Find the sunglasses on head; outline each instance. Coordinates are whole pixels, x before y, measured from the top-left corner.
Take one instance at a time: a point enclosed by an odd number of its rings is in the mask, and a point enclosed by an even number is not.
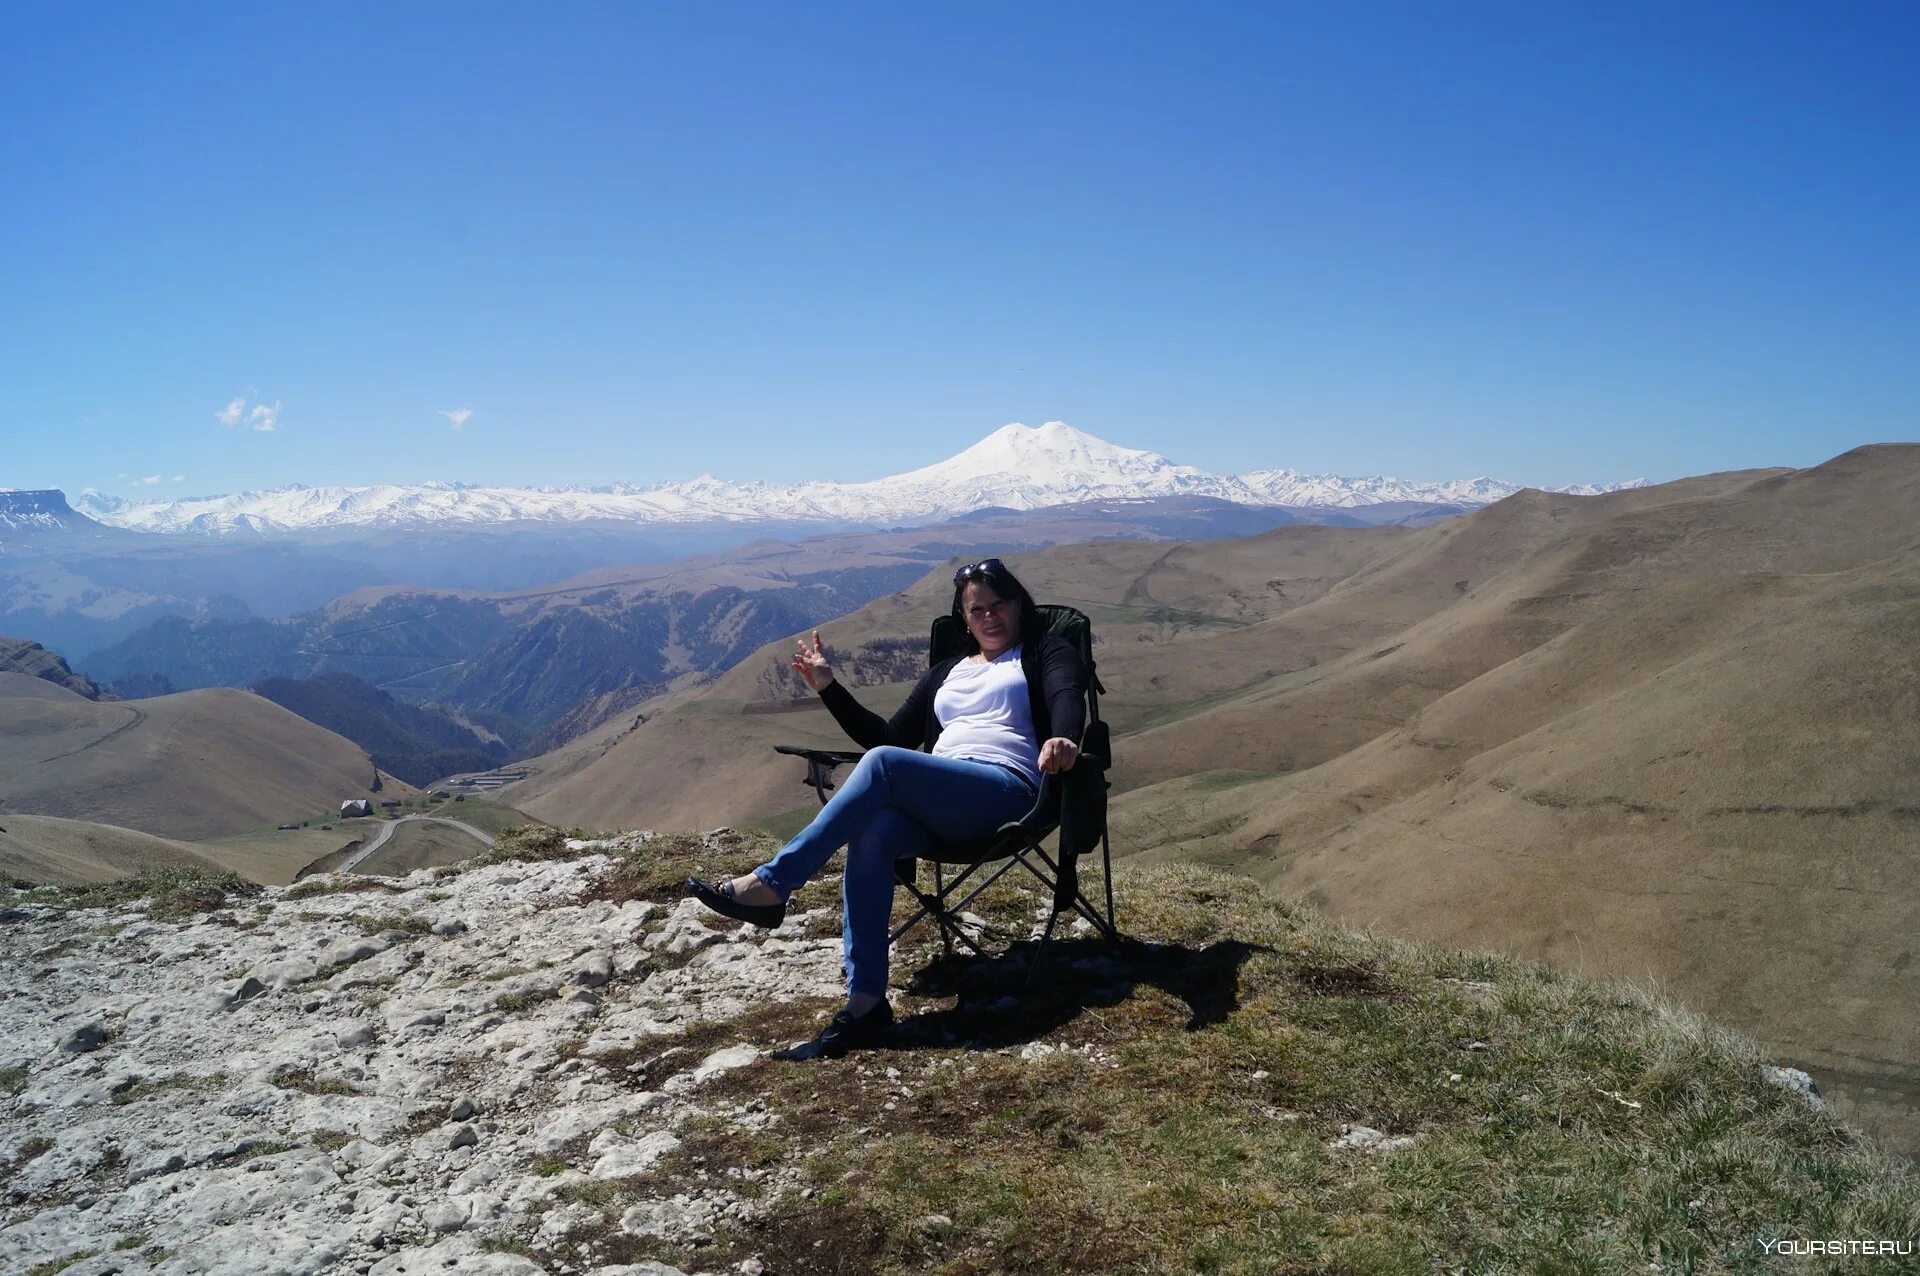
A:
[[[953,577],[954,583],[958,584],[970,578],[1005,573],[1006,569],[1001,560],[996,557],[990,557],[975,563],[966,564],[956,569]]]

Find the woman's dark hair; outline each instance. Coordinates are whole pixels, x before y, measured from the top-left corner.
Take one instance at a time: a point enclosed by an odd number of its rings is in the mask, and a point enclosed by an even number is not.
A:
[[[964,606],[964,594],[967,584],[983,583],[993,590],[998,598],[1016,600],[1019,612],[1019,643],[1038,642],[1047,632],[1046,623],[1029,591],[997,558],[990,558],[963,566],[955,571],[952,615],[959,625],[964,655],[978,654],[979,645],[966,621]]]

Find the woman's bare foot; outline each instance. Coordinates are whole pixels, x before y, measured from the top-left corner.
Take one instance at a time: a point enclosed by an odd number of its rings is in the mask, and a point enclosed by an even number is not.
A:
[[[749,874],[734,879],[729,883],[732,896],[737,902],[752,905],[777,905],[782,902],[776,891],[756,875]]]

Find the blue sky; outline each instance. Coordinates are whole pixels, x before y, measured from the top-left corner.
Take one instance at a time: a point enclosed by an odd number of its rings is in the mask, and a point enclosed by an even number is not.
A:
[[[0,484],[167,496],[306,482],[649,483],[710,472],[734,479],[870,478],[942,459],[1006,422],[1055,420],[1220,473],[1270,467],[1441,480],[1483,474],[1540,485],[1816,462],[1862,442],[1920,439],[1920,76],[1920,11],[1909,5],[806,6],[578,5],[13,5],[0,17]]]

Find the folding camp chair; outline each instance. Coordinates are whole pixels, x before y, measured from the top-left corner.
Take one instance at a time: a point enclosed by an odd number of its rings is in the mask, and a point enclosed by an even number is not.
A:
[[[933,863],[934,889],[921,889],[914,858],[896,861],[896,877],[916,898],[919,908],[890,934],[895,943],[925,916],[934,919],[949,955],[956,939],[981,958],[987,955],[959,921],[960,910],[1015,866],[1026,868],[1052,895],[1047,925],[1029,966],[1028,979],[1038,970],[1061,914],[1072,908],[1108,940],[1117,942],[1106,815],[1107,769],[1111,761],[1109,729],[1099,718],[1098,701],[1104,690],[1095,672],[1090,621],[1083,613],[1069,606],[1044,605],[1039,608],[1048,632],[1075,643],[1088,674],[1088,713],[1076,766],[1064,773],[1044,773],[1033,809],[987,838],[968,841],[939,841],[921,856]],[[837,767],[858,762],[864,751],[822,750],[777,745],[775,751],[807,760],[806,780],[824,806]],[[931,629],[929,668],[964,652],[965,629],[951,614],[936,618]],[[1097,844],[1101,850],[1104,887],[1104,912],[1079,887],[1078,860]],[[1050,856],[1040,843],[1058,829],[1057,856]],[[949,879],[948,868],[960,870]]]

